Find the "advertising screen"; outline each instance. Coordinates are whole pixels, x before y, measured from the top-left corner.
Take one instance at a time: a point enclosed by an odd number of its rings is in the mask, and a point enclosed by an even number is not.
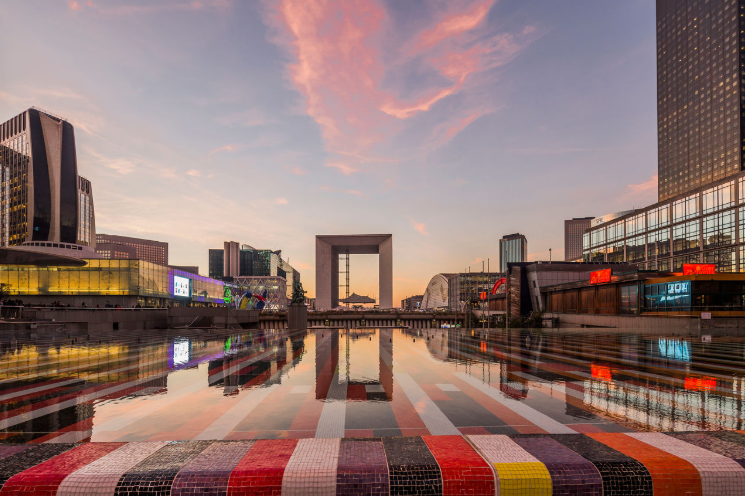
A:
[[[176,338],[173,343],[171,361],[171,366],[174,367],[187,363],[191,358],[191,344],[189,338]]]
[[[602,270],[591,272],[591,284],[596,284],[607,283],[611,281],[611,269],[606,269]]]
[[[190,285],[190,279],[178,276],[174,276],[174,296],[177,297],[187,297],[187,298],[191,296]]]

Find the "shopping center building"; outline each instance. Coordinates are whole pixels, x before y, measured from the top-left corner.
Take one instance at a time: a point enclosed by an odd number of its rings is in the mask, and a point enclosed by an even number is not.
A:
[[[138,305],[144,307],[191,306],[211,306],[223,304],[225,282],[140,260],[81,259],[22,250],[2,249],[0,253],[0,284],[8,284],[9,298],[33,305],[48,305],[55,302],[76,307],[85,306],[93,308],[109,305],[130,308]]]

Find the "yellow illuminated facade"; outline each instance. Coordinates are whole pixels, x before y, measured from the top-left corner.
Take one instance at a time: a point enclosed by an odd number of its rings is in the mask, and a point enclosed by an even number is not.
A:
[[[22,265],[5,265],[0,268],[0,283],[8,284],[12,295],[65,296],[129,296],[173,299],[173,269],[141,260],[86,259],[87,265],[80,267],[57,266],[45,267]],[[178,271],[178,275],[191,279],[191,292],[193,301],[212,302],[221,302],[223,298],[223,282]]]

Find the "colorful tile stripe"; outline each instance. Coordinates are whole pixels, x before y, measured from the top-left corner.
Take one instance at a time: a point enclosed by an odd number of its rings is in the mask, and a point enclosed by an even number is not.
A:
[[[54,496],[185,495],[371,495],[518,495],[653,496],[676,495],[745,495],[745,434],[730,432],[646,433],[606,433],[538,435],[467,435],[353,439],[325,438],[231,441],[154,442],[17,445],[0,445],[0,494]]]

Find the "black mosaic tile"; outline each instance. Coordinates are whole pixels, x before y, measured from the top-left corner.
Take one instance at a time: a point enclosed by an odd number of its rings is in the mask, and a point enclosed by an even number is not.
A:
[[[175,478],[183,467],[213,443],[213,441],[194,441],[192,442],[175,442],[162,448],[132,468],[119,480],[115,492],[115,496],[131,496],[135,495],[160,496],[169,496]]]
[[[439,466],[426,444],[421,437],[398,437],[394,438],[382,438],[388,464],[391,496],[406,495],[441,495],[443,490],[442,478]]]
[[[651,475],[644,465],[637,461],[585,435],[565,434],[557,434],[548,436],[575,452],[592,463],[598,470],[602,478],[604,496],[653,496],[653,488]]]
[[[0,488],[13,476],[27,469],[37,465],[69,450],[77,446],[77,444],[67,443],[43,444],[33,446],[25,450],[9,456],[0,460]]]

